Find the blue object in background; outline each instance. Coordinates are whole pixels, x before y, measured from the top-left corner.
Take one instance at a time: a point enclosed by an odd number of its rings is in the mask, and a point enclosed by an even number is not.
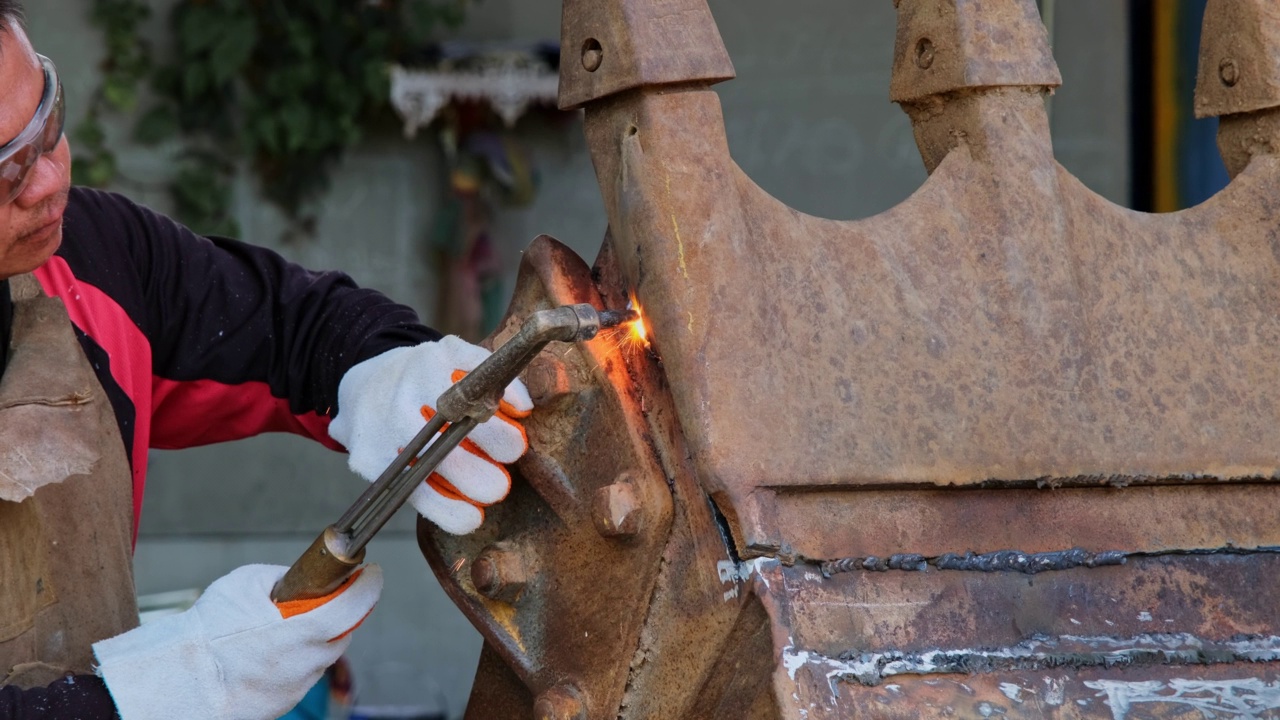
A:
[[[1175,152],[1179,159],[1177,188],[1179,204],[1182,208],[1192,207],[1205,201],[1227,185],[1229,177],[1217,146],[1218,119],[1214,118],[1197,119],[1191,110],[1194,100],[1195,81],[1197,77],[1202,23],[1207,0],[1183,0],[1177,31],[1178,52],[1179,104],[1183,110]]]
[[[313,686],[295,708],[278,720],[328,720],[329,703],[330,693],[329,678],[327,673]]]
[[[352,712],[348,720],[446,720],[444,715],[431,711],[420,711],[410,708],[368,708],[364,709],[357,707]]]

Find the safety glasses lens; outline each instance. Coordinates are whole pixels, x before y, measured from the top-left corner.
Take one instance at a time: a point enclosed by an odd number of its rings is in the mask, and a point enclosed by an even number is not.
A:
[[[51,105],[43,103],[32,122],[40,122],[40,115],[44,114],[43,125],[38,134],[25,144],[13,149],[12,154],[0,163],[0,205],[9,203],[20,194],[26,183],[31,169],[42,155],[53,151],[58,145],[63,135],[65,122],[65,104],[62,86],[50,61],[42,57],[42,61],[46,67],[46,83],[53,82],[55,95]]]
[[[46,122],[41,140],[43,154],[51,152],[59,143],[63,134],[65,121],[65,106],[62,88],[59,83],[54,104],[49,117]]]
[[[0,166],[0,199],[7,203],[19,194],[25,185],[29,172],[41,155],[38,148],[33,145],[28,145],[21,148]]]

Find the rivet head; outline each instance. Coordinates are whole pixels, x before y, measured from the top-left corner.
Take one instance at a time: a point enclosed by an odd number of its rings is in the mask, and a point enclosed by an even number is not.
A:
[[[519,554],[513,551],[492,546],[482,551],[471,565],[471,578],[474,586],[479,593],[492,599],[510,603],[514,602],[524,590],[528,580],[526,567]]]
[[[929,38],[921,38],[917,43],[915,49],[915,65],[921,69],[928,69],[932,64],[934,60],[935,52],[933,44]]]
[[[573,685],[564,684],[552,688],[541,694],[534,703],[534,714],[537,720],[586,720],[586,708],[579,691]]]
[[[1229,87],[1235,86],[1239,80],[1239,70],[1235,61],[1231,58],[1225,58],[1220,62],[1219,69],[1219,76],[1223,84]]]
[[[603,59],[603,49],[599,41],[594,38],[589,38],[584,42],[582,52],[582,62],[584,69],[590,72],[594,72],[601,66]]]
[[[602,536],[621,538],[635,536],[640,528],[642,513],[633,482],[628,473],[624,473],[614,482],[596,491],[593,500],[593,513],[597,530]]]

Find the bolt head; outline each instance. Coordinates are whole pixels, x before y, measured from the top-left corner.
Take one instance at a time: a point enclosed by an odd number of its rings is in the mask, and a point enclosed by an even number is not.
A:
[[[523,562],[518,553],[505,549],[491,547],[485,549],[473,562],[471,568],[471,577],[473,585],[480,594],[491,599],[512,603],[521,595],[527,583],[527,572]]]
[[[590,38],[584,42],[582,53],[582,63],[584,68],[589,72],[594,72],[601,66],[603,59],[603,49],[599,41],[594,38]]]
[[[915,49],[915,64],[921,69],[927,69],[932,65],[935,55],[935,50],[932,41],[928,38],[921,38],[917,43]]]
[[[565,684],[550,689],[540,695],[534,703],[534,714],[537,720],[587,720],[586,708],[579,691],[573,685]]]
[[[536,407],[542,406],[571,393],[573,389],[567,368],[558,358],[543,352],[531,361],[524,375],[525,384]]]
[[[1219,74],[1221,82],[1228,87],[1233,87],[1238,83],[1240,75],[1238,66],[1232,58],[1225,58],[1220,62],[1219,69]]]
[[[626,473],[616,481],[596,491],[593,502],[595,523],[600,534],[606,537],[631,537],[638,533],[641,522],[641,511],[634,484]]]

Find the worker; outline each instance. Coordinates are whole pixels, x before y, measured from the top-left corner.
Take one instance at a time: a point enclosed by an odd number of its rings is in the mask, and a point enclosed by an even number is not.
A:
[[[326,598],[304,603],[272,603],[270,592],[286,568],[266,565],[244,566],[213,582],[190,610],[139,626],[131,565],[149,448],[181,448],[287,430],[349,452],[351,469],[372,481],[423,425],[434,401],[460,371],[470,370],[487,356],[486,350],[424,327],[412,311],[336,272],[309,272],[266,250],[234,241],[200,237],[179,224],[118,195],[70,186],[63,90],[54,63],[36,53],[23,29],[19,0],[0,0],[0,404],[0,719],[271,720],[290,710],[347,648],[353,629],[372,611],[382,588],[380,569],[371,565]],[[514,462],[527,447],[518,419],[533,409],[526,389],[516,381],[507,389],[500,414],[479,427],[410,498],[417,511],[451,533],[469,533],[481,524],[484,506],[503,499],[511,483],[503,464]]]

